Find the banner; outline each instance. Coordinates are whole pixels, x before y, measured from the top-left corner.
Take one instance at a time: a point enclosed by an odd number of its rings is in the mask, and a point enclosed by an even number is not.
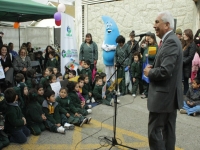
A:
[[[73,70],[77,71],[78,65],[79,64],[78,55],[76,39],[75,34],[75,29],[74,18],[64,13],[61,13],[61,21],[62,19],[61,28],[61,63],[61,72],[64,76],[65,70],[65,66],[69,68],[70,70],[74,69]]]

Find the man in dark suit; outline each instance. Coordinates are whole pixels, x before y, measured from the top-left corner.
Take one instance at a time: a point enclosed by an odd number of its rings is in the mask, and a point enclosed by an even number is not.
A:
[[[4,34],[3,32],[0,32],[0,49],[3,45],[3,43],[2,38]]]
[[[156,32],[156,35],[162,40],[159,47],[153,66],[149,65],[144,69],[144,74],[149,77],[150,82],[149,86],[148,99],[147,103],[149,112],[148,134],[149,140],[150,150],[175,150],[175,139],[176,141],[175,130],[177,113],[177,109],[182,108],[183,104],[182,81],[182,66],[183,62],[182,49],[180,41],[177,37],[173,32],[174,24],[174,20],[169,12],[161,12],[158,16],[155,21],[154,27]]]

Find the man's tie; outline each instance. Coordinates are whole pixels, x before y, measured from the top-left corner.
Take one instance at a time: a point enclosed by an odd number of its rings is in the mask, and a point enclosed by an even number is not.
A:
[[[160,48],[162,45],[162,41],[161,39],[158,47]]]

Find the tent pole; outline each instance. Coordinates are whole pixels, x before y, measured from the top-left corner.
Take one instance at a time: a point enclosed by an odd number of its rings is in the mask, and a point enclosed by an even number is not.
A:
[[[20,48],[20,27],[18,28],[19,40],[19,50]]]

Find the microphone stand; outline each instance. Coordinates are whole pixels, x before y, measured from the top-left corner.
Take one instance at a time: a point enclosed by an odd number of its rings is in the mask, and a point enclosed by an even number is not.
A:
[[[121,63],[121,64],[118,62],[117,62],[115,67],[116,67],[114,72],[111,76],[108,81],[110,81],[115,74],[116,83],[115,90],[114,106],[114,111],[113,126],[113,131],[114,137],[113,135],[112,139],[111,141],[108,137],[105,136],[104,138],[107,142],[108,141],[112,143],[112,146],[108,149],[111,150],[112,148],[112,147],[116,146],[116,145],[128,148],[133,150],[137,150],[137,149],[124,145],[118,143],[116,139],[116,128],[117,112],[117,97],[118,85],[119,87],[118,82],[118,76],[117,71],[123,63],[129,56],[132,52],[132,49],[128,54],[128,55]],[[140,35],[140,36],[139,40],[138,40],[133,48],[133,49],[135,48],[138,43],[139,45],[139,43],[144,35]]]

